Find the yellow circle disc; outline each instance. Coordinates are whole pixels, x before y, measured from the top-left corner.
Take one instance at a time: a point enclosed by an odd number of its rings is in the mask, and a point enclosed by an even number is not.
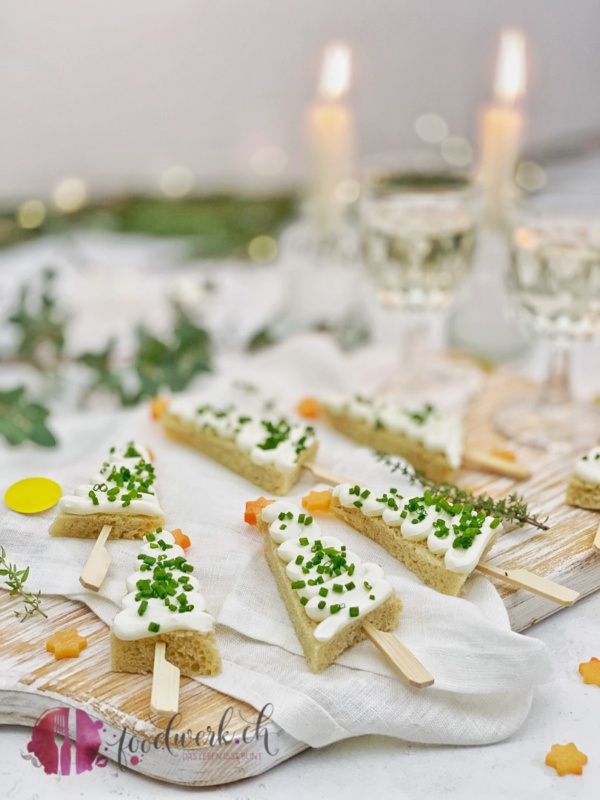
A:
[[[27,514],[39,513],[53,507],[58,501],[62,493],[60,485],[53,480],[41,477],[33,477],[21,480],[15,483],[8,488],[4,496],[4,501],[9,508],[17,512]]]

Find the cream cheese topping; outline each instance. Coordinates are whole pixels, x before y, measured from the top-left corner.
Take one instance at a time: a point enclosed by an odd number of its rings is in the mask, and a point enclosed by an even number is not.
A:
[[[181,548],[176,545],[171,532],[158,529],[155,533],[146,535],[137,560],[138,569],[127,578],[127,592],[122,601],[122,610],[117,613],[113,621],[112,629],[117,638],[124,640],[134,640],[171,632],[185,630],[207,633],[213,629],[213,617],[206,612],[206,603],[199,591],[198,581],[190,574],[193,570]]]
[[[402,433],[409,438],[417,441],[430,450],[444,453],[450,465],[454,468],[459,468],[462,459],[464,434],[461,421],[457,416],[443,413],[429,403],[419,406],[404,406],[396,402],[381,400],[371,400],[358,396],[350,397],[338,394],[328,393],[319,400],[334,415],[346,415],[350,418],[364,422],[375,429],[384,429],[394,433]]]
[[[600,447],[596,447],[591,449],[588,453],[580,458],[576,464],[575,475],[583,481],[597,485],[600,484]]]
[[[381,516],[386,525],[399,528],[403,538],[417,542],[425,542],[431,552],[443,558],[446,569],[459,574],[469,574],[474,570],[491,540],[495,535],[501,521],[469,506],[451,502],[439,495],[434,495],[427,491],[421,496],[405,498],[394,487],[386,492],[377,493],[364,486],[348,484],[340,484],[333,489],[333,494],[344,508],[357,509],[366,516]]]
[[[382,604],[394,592],[380,567],[371,563],[362,563],[358,555],[347,550],[344,544],[335,537],[322,535],[318,525],[308,514],[302,513],[298,507],[284,500],[272,503],[261,510],[261,517],[269,526],[269,535],[278,546],[277,551],[282,561],[286,563],[286,573],[303,606],[308,617],[318,623],[314,631],[315,639],[320,642],[327,642],[356,619],[363,617]]]
[[[301,424],[295,424],[278,417],[260,417],[247,415],[232,406],[221,409],[206,405],[200,407],[190,399],[177,398],[169,404],[169,413],[185,422],[191,422],[200,429],[213,431],[220,436],[233,441],[240,450],[248,454],[252,462],[258,465],[272,465],[280,472],[290,472],[295,468],[300,454],[314,443],[315,439],[314,429]]]
[[[155,490],[155,474],[148,450],[132,441],[125,446],[111,449],[108,457],[98,472],[90,478],[90,483],[77,486],[72,495],[66,495],[61,498],[58,505],[58,510],[68,514],[87,515],[101,513],[152,516],[161,516],[162,512]]]

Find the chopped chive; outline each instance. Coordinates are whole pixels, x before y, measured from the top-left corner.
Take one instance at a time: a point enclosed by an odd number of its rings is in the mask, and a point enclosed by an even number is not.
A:
[[[359,607],[355,606],[356,607],[350,607],[349,612],[350,617],[358,617],[359,615]]]

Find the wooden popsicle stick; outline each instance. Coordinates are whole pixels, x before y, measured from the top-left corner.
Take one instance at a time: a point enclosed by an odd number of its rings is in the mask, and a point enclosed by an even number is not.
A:
[[[489,577],[495,577],[508,584],[523,589],[552,601],[562,606],[569,606],[574,604],[580,596],[578,592],[535,574],[524,569],[506,569],[497,567],[487,563],[480,563],[475,569],[479,572]]]
[[[600,552],[600,523],[599,525],[596,532],[596,533],[593,544],[593,548],[598,551]]]
[[[153,712],[160,714],[177,714],[179,705],[180,669],[166,660],[166,642],[157,642],[155,646],[152,687],[150,705]]]
[[[517,462],[512,462],[501,458],[492,454],[473,451],[469,451],[464,454],[462,462],[462,467],[466,469],[470,469],[478,471],[483,471],[519,480],[524,480],[530,478],[532,473],[523,465]]]
[[[410,685],[420,688],[431,686],[434,682],[434,678],[410,650],[403,645],[393,633],[385,632],[379,630],[369,623],[365,623],[362,628],[366,636],[386,659]]]
[[[480,563],[475,569],[485,575],[495,577],[510,585],[526,590],[550,600],[562,606],[569,606],[576,602],[580,595],[575,591],[523,569],[515,569],[507,570],[484,563]],[[316,478],[335,485],[341,483],[356,483],[351,479],[345,478],[331,471],[312,464],[306,466]],[[600,527],[594,545],[598,542],[598,548],[600,551]]]
[[[111,525],[104,525],[95,543],[91,553],[82,571],[79,579],[81,584],[86,588],[93,591],[99,590],[106,576],[112,560],[112,556],[105,546],[105,544],[112,529]]]
[[[314,477],[324,482],[334,485],[345,483],[356,483],[353,479],[340,475],[332,471],[315,464],[309,462],[304,464],[303,467],[312,473]]]

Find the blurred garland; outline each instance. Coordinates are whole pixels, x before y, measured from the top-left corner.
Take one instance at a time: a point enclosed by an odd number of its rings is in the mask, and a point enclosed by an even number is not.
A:
[[[175,319],[172,331],[163,341],[142,326],[138,326],[136,350],[125,362],[116,357],[116,340],[112,339],[102,351],[82,353],[73,359],[65,355],[69,317],[59,306],[54,291],[54,271],[47,269],[40,275],[40,286],[28,284],[21,288],[17,307],[5,321],[17,330],[15,349],[0,356],[0,363],[26,364],[47,375],[60,377],[61,369],[75,362],[88,368],[92,376],[82,399],[85,403],[94,395],[100,393],[114,396],[122,406],[130,406],[153,396],[163,389],[182,391],[196,375],[211,370],[211,344],[209,334],[191,320],[179,306],[174,307]],[[58,441],[46,424],[50,413],[47,407],[32,399],[23,385],[0,393],[0,435],[9,445],[16,446],[28,441],[44,447],[54,447]]]
[[[75,362],[86,367],[92,375],[82,398],[85,403],[97,393],[113,395],[122,406],[130,406],[154,395],[162,389],[183,390],[197,374],[211,370],[211,346],[209,334],[190,319],[181,308],[176,307],[173,331],[162,341],[141,325],[138,329],[136,350],[126,362],[119,362],[116,353],[116,341],[112,340],[100,351],[82,353],[73,360],[65,356],[69,317],[58,305],[54,292],[54,272],[48,268],[42,273],[39,286],[23,285],[17,306],[6,320],[16,333],[16,344],[11,352],[0,354],[0,362],[28,364],[46,375],[59,376],[64,365]],[[248,258],[248,245],[258,236],[274,236],[296,214],[296,198],[291,194],[257,198],[226,194],[173,199],[144,195],[123,197],[90,203],[75,212],[65,214],[51,208],[39,226],[31,229],[20,226],[18,209],[0,211],[0,248],[48,235],[61,235],[80,229],[152,235],[164,237],[184,237],[189,241],[189,258]],[[0,393],[0,435],[10,446],[29,441],[42,446],[54,446],[57,439],[46,425],[49,409],[32,399],[23,385]]]
[[[111,339],[104,349],[96,353],[90,352],[83,353],[77,358],[77,362],[89,368],[93,376],[89,387],[86,391],[85,399],[96,392],[105,392],[116,395],[122,406],[131,406],[154,396],[164,389],[175,392],[184,390],[196,375],[211,370],[210,337],[204,329],[196,326],[182,310],[176,306],[176,320],[170,336],[165,340],[159,339],[142,326],[137,327],[137,350],[126,364],[119,367],[115,354],[116,340]]]
[[[248,258],[248,244],[256,237],[262,235],[276,236],[283,225],[291,220],[296,211],[296,197],[291,194],[257,198],[226,194],[216,194],[203,197],[189,197],[178,199],[162,198],[148,195],[130,196],[91,203],[76,212],[64,213],[50,209],[42,223],[34,229],[23,228],[19,223],[18,208],[0,212],[0,248],[49,234],[63,234],[76,229],[90,229],[126,233],[147,234],[164,237],[188,237],[190,246],[190,256],[198,258]]]

